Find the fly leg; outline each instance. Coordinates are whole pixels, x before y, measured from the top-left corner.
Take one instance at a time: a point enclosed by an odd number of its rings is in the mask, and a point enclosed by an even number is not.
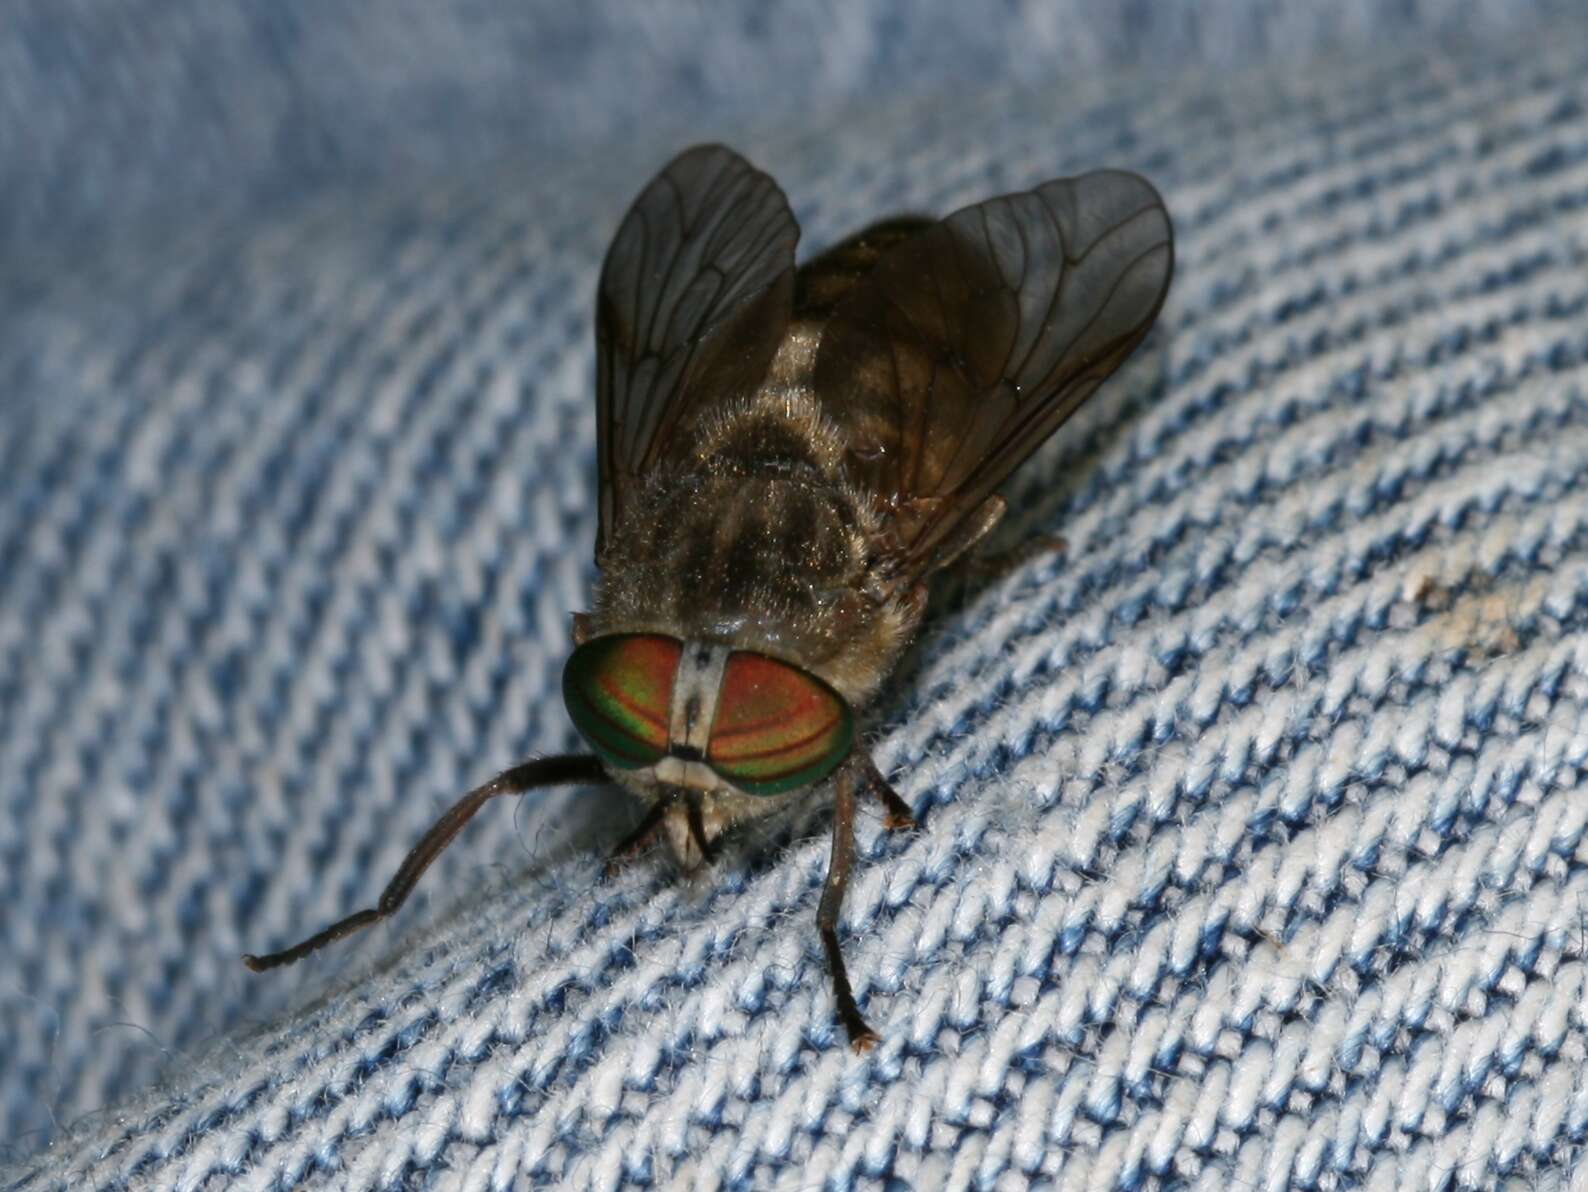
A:
[[[835,785],[836,799],[830,862],[817,914],[817,925],[831,972],[837,1011],[854,1051],[863,1052],[876,1045],[878,1037],[861,1015],[855,1002],[837,937],[837,925],[854,853],[853,825],[855,813],[855,777],[850,768],[846,767],[839,772]]]
[[[698,792],[692,790],[685,792],[685,807],[687,828],[691,840],[699,851],[701,860],[698,864],[712,864],[716,859],[716,849],[708,842],[705,832],[700,798]],[[688,866],[689,871],[693,871],[698,866],[693,864]]]
[[[966,559],[963,566],[965,571],[977,578],[989,581],[1003,578],[1024,564],[1047,554],[1057,554],[1066,551],[1068,543],[1061,535],[1036,535],[1007,550],[981,555],[972,555]]]
[[[866,792],[881,803],[885,812],[885,826],[890,830],[912,830],[920,826],[909,806],[876,767],[868,755],[864,761],[859,780]]]
[[[1006,512],[1007,502],[995,493],[987,499],[938,545],[931,563],[930,571],[938,571],[952,566],[964,557],[996,528]]]
[[[668,805],[665,800],[659,800],[651,806],[635,829],[614,847],[606,860],[603,871],[607,878],[615,877],[633,858],[651,845],[659,833]]]
[[[1064,551],[1068,545],[1062,537],[1055,535],[1040,535],[1032,537],[1012,548],[998,552],[976,553],[975,548],[983,542],[1000,523],[1007,509],[1006,501],[996,494],[989,497],[954,531],[937,547],[930,570],[934,572],[957,566],[961,575],[984,581],[999,580],[1025,563],[1044,554]]]
[[[356,912],[289,948],[265,955],[246,954],[242,960],[255,973],[292,963],[325,946],[393,915],[400,908],[426,870],[486,802],[498,796],[522,794],[538,787],[606,781],[605,768],[595,756],[558,756],[528,761],[512,768],[466,794],[441,815],[405,858],[373,907]]]

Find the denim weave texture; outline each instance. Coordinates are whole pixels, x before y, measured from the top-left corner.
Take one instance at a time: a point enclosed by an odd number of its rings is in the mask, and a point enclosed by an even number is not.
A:
[[[407,850],[456,795],[521,757],[578,748],[558,695],[572,612],[587,604],[595,517],[592,298],[601,256],[628,200],[683,140],[548,168],[531,155],[361,185],[357,163],[298,203],[216,206],[75,256],[36,231],[49,205],[33,194],[5,208],[18,270],[0,286],[0,811],[0,1189],[672,1187],[1459,1188],[1568,1186],[1588,1134],[1588,19],[1559,14],[1546,26],[1450,46],[1403,35],[1286,67],[1058,69],[796,119],[774,112],[735,145],[784,184],[812,251],[897,210],[934,212],[1100,165],[1138,169],[1160,187],[1177,227],[1177,277],[1157,328],[1125,369],[1017,475],[995,549],[1043,532],[1067,541],[1000,578],[953,581],[864,728],[923,830],[892,834],[865,808],[841,935],[858,998],[882,1042],[857,1058],[838,1027],[813,917],[827,862],[828,801],[741,834],[707,874],[685,881],[659,852],[605,881],[600,862],[637,813],[612,791],[561,790],[488,807],[435,866],[399,917],[289,969],[253,976],[239,963],[372,902]],[[78,229],[106,219],[87,188],[62,201]]]

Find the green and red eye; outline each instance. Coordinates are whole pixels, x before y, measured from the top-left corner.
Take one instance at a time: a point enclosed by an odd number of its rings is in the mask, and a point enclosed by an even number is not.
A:
[[[823,779],[847,757],[853,743],[853,718],[847,703],[825,682],[792,666],[763,655],[735,651],[727,660],[708,746],[707,761],[716,772],[746,794],[773,796]]]
[[[780,794],[824,779],[848,756],[853,742],[853,716],[846,702],[827,683],[793,666],[761,654],[739,651],[727,655],[704,759],[711,769],[740,791],[753,795]],[[656,634],[615,634],[587,641],[572,653],[563,673],[563,698],[576,728],[602,760],[614,768],[630,770],[652,767],[669,754],[673,694],[684,646],[677,639]]]
[[[563,674],[563,697],[574,725],[603,761],[619,769],[639,769],[653,765],[667,754],[672,693],[683,645],[678,640],[660,635],[636,634],[599,637],[578,647],[570,657]]]

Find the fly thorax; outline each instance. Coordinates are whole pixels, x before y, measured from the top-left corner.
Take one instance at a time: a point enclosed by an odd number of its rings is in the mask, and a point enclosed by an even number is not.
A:
[[[894,595],[877,596],[873,574],[880,515],[869,498],[844,480],[841,447],[809,401],[770,388],[751,402],[730,405],[702,425],[699,447],[687,467],[653,472],[615,527],[601,562],[602,572],[591,629],[594,633],[659,631],[684,640],[732,641],[738,647],[796,659],[857,703],[869,698],[908,640],[920,610]]]

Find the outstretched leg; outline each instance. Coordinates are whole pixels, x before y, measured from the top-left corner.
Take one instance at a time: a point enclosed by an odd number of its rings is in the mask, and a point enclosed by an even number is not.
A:
[[[868,755],[862,763],[863,768],[859,780],[867,792],[883,804],[885,812],[885,826],[891,830],[916,829],[919,825],[910,808],[876,767]]]
[[[831,973],[838,1015],[844,1026],[853,1049],[858,1052],[869,1050],[879,1039],[864,1020],[855,1002],[839,946],[836,929],[854,852],[853,825],[855,810],[855,776],[851,768],[846,767],[839,772],[835,784],[836,800],[829,868],[818,910],[817,923]]]
[[[438,857],[485,802],[499,795],[520,794],[537,787],[606,781],[605,769],[596,757],[567,755],[533,760],[510,769],[465,795],[438,819],[406,857],[383,892],[376,906],[354,913],[288,949],[264,955],[245,954],[242,961],[255,973],[292,963],[325,946],[388,917],[399,909],[430,864]]]

